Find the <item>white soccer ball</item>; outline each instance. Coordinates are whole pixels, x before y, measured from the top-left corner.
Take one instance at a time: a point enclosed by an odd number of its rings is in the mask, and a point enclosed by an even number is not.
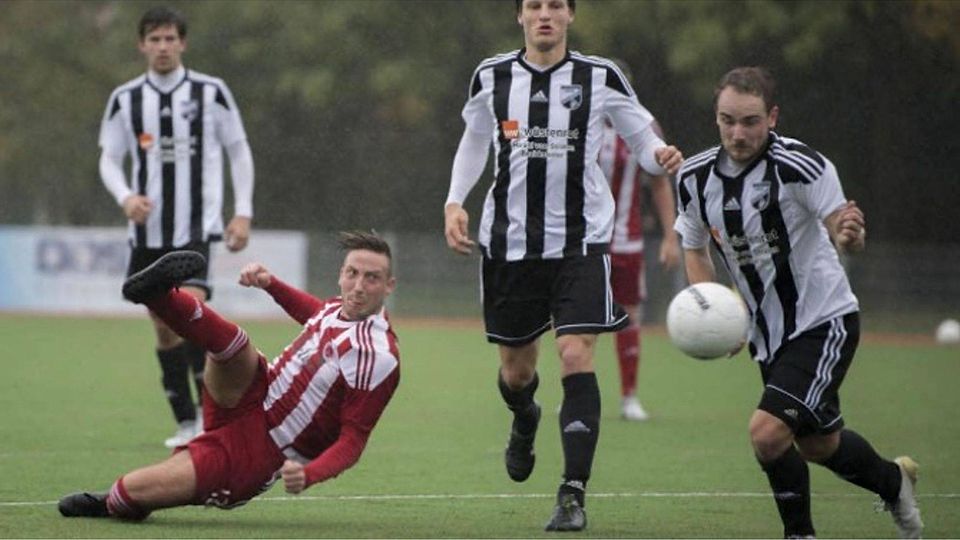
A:
[[[696,359],[707,360],[728,355],[745,341],[749,325],[749,317],[746,307],[738,294],[728,287],[714,282],[702,282],[688,287],[677,294],[668,307],[666,323],[671,341],[684,353]]]
[[[946,319],[937,326],[935,337],[938,344],[951,345],[960,343],[960,322],[954,319]]]

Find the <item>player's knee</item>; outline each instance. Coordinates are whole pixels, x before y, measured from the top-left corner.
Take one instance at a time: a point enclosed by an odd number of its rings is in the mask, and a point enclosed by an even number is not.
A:
[[[758,460],[763,463],[773,462],[785,452],[793,442],[793,433],[784,423],[777,418],[763,411],[757,411],[751,419],[749,429],[751,443]]]
[[[575,373],[592,371],[593,367],[592,363],[593,359],[593,346],[597,338],[592,335],[566,335],[560,337],[557,342],[558,352],[564,373]]]

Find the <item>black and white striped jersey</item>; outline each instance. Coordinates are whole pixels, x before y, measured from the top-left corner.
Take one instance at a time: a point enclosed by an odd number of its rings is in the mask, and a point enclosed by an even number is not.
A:
[[[540,70],[524,61],[522,49],[484,60],[475,70],[462,115],[469,130],[492,137],[495,158],[493,183],[487,193],[477,239],[487,257],[500,260],[551,259],[607,252],[613,226],[614,204],[609,185],[597,163],[597,157],[602,141],[604,118],[609,117],[619,133],[625,136],[639,133],[650,125],[653,117],[638,101],[629,83],[614,63],[604,58],[569,51],[561,62],[545,70]]]
[[[144,226],[130,223],[130,240],[134,247],[161,248],[180,247],[191,242],[219,240],[223,232],[222,208],[224,185],[223,148],[247,138],[240,114],[231,92],[222,80],[180,67],[178,71],[183,76],[167,92],[162,91],[144,74],[116,88],[110,96],[101,126],[99,143],[104,152],[113,155],[131,154],[131,166],[129,180],[129,192],[148,196],[154,206]],[[252,201],[238,201],[238,209],[249,207],[242,215],[252,215]]]
[[[724,175],[722,166],[729,158],[719,145],[686,160],[677,177],[679,215],[674,228],[682,236],[683,248],[696,249],[712,241],[751,312],[753,323],[750,335],[750,352],[757,361],[770,360],[785,342],[803,332],[838,316],[857,311],[859,306],[822,220],[846,202],[836,169],[828,159],[797,140],[779,136],[771,131],[766,151],[736,176]]]

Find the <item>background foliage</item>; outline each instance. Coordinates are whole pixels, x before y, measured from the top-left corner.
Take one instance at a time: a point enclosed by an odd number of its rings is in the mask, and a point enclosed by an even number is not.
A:
[[[254,152],[257,174],[257,227],[326,230],[372,226],[382,230],[439,231],[452,158],[463,127],[459,114],[472,70],[482,58],[522,45],[512,1],[330,0],[319,2],[231,1],[170,2],[188,15],[190,26],[186,66],[226,79],[239,101]],[[822,151],[837,164],[849,195],[867,209],[873,239],[956,241],[958,230],[960,143],[955,129],[960,121],[960,3],[936,0],[803,2],[582,0],[572,30],[571,47],[587,53],[621,57],[632,66],[640,99],[661,121],[671,139],[690,156],[718,140],[712,117],[712,87],[723,71],[740,64],[765,64],[772,69],[780,82],[781,131]],[[100,119],[110,90],[144,71],[144,64],[136,49],[136,23],[150,2],[5,1],[0,6],[0,219],[0,223],[120,224],[121,214],[98,181],[96,141]],[[485,178],[468,203],[478,209]]]

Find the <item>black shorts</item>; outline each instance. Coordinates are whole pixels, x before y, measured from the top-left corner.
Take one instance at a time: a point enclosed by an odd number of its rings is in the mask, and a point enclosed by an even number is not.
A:
[[[487,338],[489,342],[512,346],[521,346],[532,342],[553,326],[557,336],[569,334],[595,334],[620,330],[628,324],[628,315],[614,302],[610,282],[610,256],[605,254],[557,259],[506,261],[482,258],[481,290]]]
[[[853,359],[859,340],[860,329],[858,313],[854,312],[831,320],[805,332],[783,345],[769,364],[761,364],[761,373],[765,387],[758,408],[777,417],[788,425],[796,436],[833,434],[844,426],[840,407],[839,388]]]
[[[173,251],[180,251],[185,250],[200,253],[207,260],[207,264],[200,275],[184,282],[183,285],[202,289],[206,292],[207,300],[212,298],[212,287],[208,282],[210,259],[210,242],[189,243],[183,247],[173,248],[162,248],[156,249],[152,248],[132,247],[126,276],[128,277],[150,265],[162,256]]]

